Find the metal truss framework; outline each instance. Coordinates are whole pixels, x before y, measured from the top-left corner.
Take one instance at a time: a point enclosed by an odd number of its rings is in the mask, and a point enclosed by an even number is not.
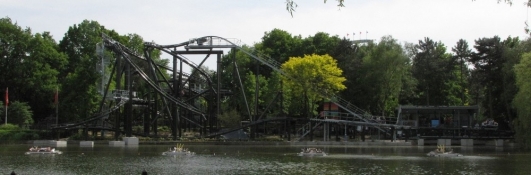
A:
[[[105,35],[102,35],[102,47],[114,53],[115,59],[110,77],[103,93],[104,97],[101,103],[101,112],[90,119],[75,123],[74,126],[82,126],[95,125],[97,120],[108,120],[109,114],[115,113],[113,130],[120,131],[115,134],[116,140],[122,132],[129,138],[132,134],[133,121],[139,117],[133,115],[133,105],[140,105],[145,107],[143,114],[143,133],[133,133],[148,136],[157,135],[157,118],[163,117],[170,121],[171,135],[174,140],[181,138],[183,130],[193,128],[200,129],[202,137],[214,137],[227,132],[218,132],[217,118],[220,114],[220,101],[223,95],[229,95],[228,90],[224,90],[221,86],[220,78],[221,66],[221,57],[224,51],[214,49],[236,49],[248,55],[255,60],[289,78],[280,68],[281,64],[275,60],[255,50],[244,48],[236,41],[216,36],[208,36],[192,39],[178,44],[168,45],[161,45],[151,42],[144,42],[144,53],[138,53],[128,48],[122,44]],[[382,123],[373,120],[374,116],[334,94],[323,92],[319,92],[322,96],[336,104],[351,117],[347,119],[336,120],[332,122],[347,125],[357,125],[370,126],[390,135],[390,127],[405,127],[393,121]],[[273,121],[282,121],[286,123],[284,128],[285,132],[291,132],[289,121],[297,120],[286,117],[279,117],[275,119],[262,119],[262,115],[255,114],[256,117],[252,117],[250,123],[239,128],[258,125]],[[134,96],[133,77],[138,77],[151,87],[151,92],[141,99]],[[173,56],[173,67],[160,66],[155,62],[150,54],[155,49]],[[116,90],[122,90],[128,94],[120,98],[110,98],[116,102],[114,106],[104,110],[104,104],[109,104],[107,100],[109,85],[114,78]],[[213,82],[213,78],[208,73],[203,71],[200,67],[211,55],[216,55],[217,65],[216,78],[218,82]],[[198,65],[184,56],[187,55],[205,55],[204,59]],[[197,103],[199,97],[206,98],[208,109],[200,109]],[[315,123],[330,123],[329,119],[313,118],[302,122]],[[182,70],[184,64],[193,68],[192,74],[188,74]],[[194,82],[208,85],[203,89],[192,88]],[[247,99],[244,95],[248,115],[252,116]],[[241,91],[243,91],[242,82],[238,72],[236,71]],[[74,127],[73,125],[56,127],[56,129],[65,129]],[[171,72],[171,78],[164,77],[163,72]],[[91,126],[95,128],[102,128],[95,126]]]

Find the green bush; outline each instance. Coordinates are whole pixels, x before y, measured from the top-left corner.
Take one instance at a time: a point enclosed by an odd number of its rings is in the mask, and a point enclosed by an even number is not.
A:
[[[144,129],[144,127],[140,125],[136,125],[138,126],[133,126],[132,128],[133,132],[138,133],[143,133]]]
[[[9,137],[9,136],[11,132],[12,131],[6,130],[1,130],[0,128],[0,140],[7,140],[5,138]]]
[[[38,133],[37,131],[25,130],[0,130],[0,140],[9,141],[16,141],[31,140],[35,140],[40,138]]]
[[[46,136],[46,132],[45,131],[41,131],[33,130],[23,129],[16,125],[12,124],[3,124],[5,125],[0,125],[0,140],[4,141],[8,143],[15,141],[19,141],[34,140],[40,139]]]
[[[23,131],[19,132],[14,132],[12,136],[11,135],[11,140],[34,140],[39,139],[39,135],[35,132],[31,131]]]
[[[84,138],[83,134],[78,132],[79,133],[76,133],[70,136],[68,140],[84,140]]]
[[[169,132],[170,130],[171,129],[167,126],[159,126],[158,129],[158,131],[163,132]]]
[[[10,130],[8,131],[20,130],[20,127],[19,126],[8,123],[9,124],[6,124],[0,125],[0,130]]]

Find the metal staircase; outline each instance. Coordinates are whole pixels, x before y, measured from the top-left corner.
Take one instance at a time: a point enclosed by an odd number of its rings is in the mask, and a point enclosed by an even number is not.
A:
[[[306,123],[304,126],[297,130],[297,133],[300,133],[300,136],[295,140],[298,141],[302,139],[311,132],[311,131],[315,129],[319,126],[325,122],[319,121],[319,123],[315,124],[310,130],[310,126],[311,122]]]

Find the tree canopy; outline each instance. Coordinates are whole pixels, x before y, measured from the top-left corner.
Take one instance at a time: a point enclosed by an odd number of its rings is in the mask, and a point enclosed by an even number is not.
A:
[[[287,76],[282,81],[293,97],[298,96],[302,98],[303,109],[306,115],[310,112],[314,111],[315,102],[321,101],[323,99],[323,95],[329,96],[347,88],[343,83],[346,79],[342,75],[342,70],[337,67],[337,61],[328,55],[318,55],[315,54],[311,55],[307,55],[303,57],[292,57],[286,62],[282,64],[281,69]]]
[[[497,36],[479,38],[472,44],[460,39],[453,48],[428,37],[422,39],[417,43],[402,44],[391,36],[385,36],[376,41],[362,43],[321,32],[305,37],[279,29],[273,29],[264,33],[261,41],[253,45],[242,46],[242,50],[232,50],[221,58],[221,70],[209,70],[205,67],[200,68],[212,76],[219,71],[221,87],[235,93],[223,97],[221,105],[224,125],[230,126],[237,125],[237,120],[248,120],[257,115],[303,117],[315,116],[326,96],[334,94],[373,114],[393,116],[397,105],[479,105],[482,113],[475,119],[491,118],[497,121],[513,121],[519,133],[528,131],[527,87],[528,54],[531,50],[531,39],[510,38],[502,39]],[[50,32],[34,33],[29,27],[21,28],[9,18],[0,18],[0,88],[9,87],[10,105],[28,112],[12,113],[25,117],[8,122],[25,127],[55,115],[54,93],[59,89],[59,122],[72,122],[88,118],[99,110],[104,79],[102,72],[108,72],[112,64],[102,65],[107,67],[99,70],[103,58],[96,53],[96,47],[101,41],[101,34],[104,33],[138,53],[144,52],[143,37],[137,34],[122,35],[115,31],[107,29],[96,21],[85,20],[70,27],[59,42],[54,41]],[[142,96],[149,96],[150,86],[140,77],[133,77],[134,89]],[[279,63],[281,71],[271,68],[244,52],[258,53]],[[169,60],[161,58],[160,51],[146,50],[158,64],[167,65]],[[202,87],[207,86],[201,79],[206,78],[196,74],[189,77],[192,86]],[[193,104],[205,110],[213,109],[213,105],[205,103],[205,98],[201,97]],[[142,60],[133,60],[138,66],[148,69],[148,64]],[[521,139],[531,140],[531,136],[519,135]],[[110,62],[115,61],[111,53],[107,53]],[[112,79],[110,87],[117,83]],[[171,77],[165,72],[163,77]]]

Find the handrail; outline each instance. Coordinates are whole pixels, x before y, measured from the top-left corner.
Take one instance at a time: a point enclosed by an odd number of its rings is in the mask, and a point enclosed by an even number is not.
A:
[[[323,121],[320,121],[320,122],[316,124],[311,128],[310,128],[301,134],[297,140],[297,141],[302,139],[303,138],[313,130],[323,123]],[[310,122],[306,124],[303,128],[310,124],[312,122]]]

